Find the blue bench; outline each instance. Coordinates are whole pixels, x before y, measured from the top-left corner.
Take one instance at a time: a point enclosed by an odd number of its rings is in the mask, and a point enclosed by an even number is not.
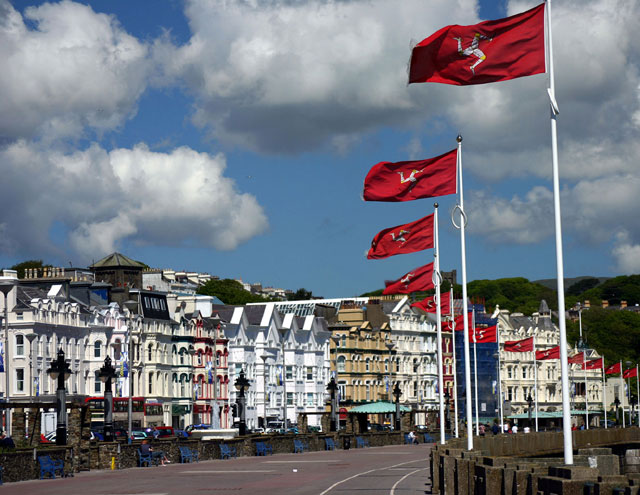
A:
[[[139,448],[137,451],[138,454],[139,466],[140,467],[146,466],[149,467],[155,464],[157,465],[158,464],[158,460],[153,458],[153,453],[151,452],[144,454],[142,452]]]
[[[191,449],[188,447],[179,446],[179,449],[181,458],[180,462],[183,463],[190,462],[191,464],[194,460],[199,463],[199,452],[195,449]]]
[[[424,443],[435,443],[435,441],[433,437],[428,433],[425,433],[424,436]]]
[[[356,448],[360,448],[369,447],[369,441],[363,437],[357,436],[356,439]]]
[[[233,458],[237,458],[237,453],[236,448],[228,445],[222,444],[220,444],[221,459],[225,459],[225,458],[229,459],[233,457]]]
[[[336,450],[336,446],[334,441],[333,438],[327,437],[325,439],[325,450]]]
[[[309,451],[309,444],[299,439],[294,439],[294,453],[302,453],[306,450],[307,451]]]
[[[53,460],[50,456],[46,455],[47,456],[38,456],[38,460],[40,467],[40,479],[44,479],[45,475],[49,475],[52,479],[56,479],[56,473],[58,473],[61,477],[65,477],[64,470],[64,460]]]
[[[272,455],[273,453],[273,449],[271,445],[265,442],[257,442],[255,443],[256,449],[256,455],[259,456],[265,456],[268,454]]]

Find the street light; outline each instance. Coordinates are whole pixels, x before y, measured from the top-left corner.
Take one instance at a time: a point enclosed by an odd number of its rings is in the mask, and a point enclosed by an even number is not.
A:
[[[239,376],[234,383],[235,387],[239,393],[237,401],[239,412],[240,419],[239,424],[239,435],[243,437],[246,433],[245,410],[246,399],[245,401],[245,390],[249,388],[250,383],[245,377],[244,371],[245,370],[241,369]]]
[[[631,377],[627,376],[627,399],[629,410],[629,426],[632,426],[633,421],[632,412],[631,398],[630,393],[631,390],[630,385],[630,378]],[[625,361],[625,365],[627,369],[629,369],[633,363],[630,361]],[[621,376],[623,376],[623,373],[621,369]],[[624,413],[624,407],[623,409],[623,415]]]
[[[330,392],[330,397],[331,401],[330,406],[330,431],[336,431],[337,422],[336,415],[337,417],[336,396],[336,392],[338,388],[334,377],[332,377],[326,389]]]
[[[127,342],[128,378],[128,443],[131,443],[132,439],[132,407],[133,385],[132,349],[132,328],[134,319],[133,315],[133,311],[138,308],[138,301],[134,300],[128,300],[123,303],[129,312],[127,327]]]
[[[9,402],[10,395],[9,392],[10,383],[9,370],[9,344],[8,321],[8,296],[10,292],[17,283],[17,279],[7,279],[0,282],[0,292],[2,292],[4,296],[4,345],[5,349],[4,354],[5,390],[4,402]],[[9,436],[11,432],[10,426],[10,413],[8,408],[5,408],[4,412],[5,430]]]
[[[532,418],[532,411],[533,399],[531,396],[530,391],[526,399],[526,400],[528,404],[528,413],[529,427],[531,426]]]
[[[59,349],[57,355],[57,360],[51,361],[51,365],[47,372],[53,380],[57,380],[57,390],[56,392],[57,408],[56,445],[66,445],[66,398],[65,381],[72,373],[68,363],[65,358],[63,349]]]
[[[391,342],[386,342],[385,345],[388,349],[389,350],[388,371],[388,400],[391,401],[391,371],[392,367],[391,354],[394,347],[394,344]]]
[[[195,424],[195,414],[194,414],[196,403],[197,396],[196,391],[198,386],[194,366],[194,357],[196,353],[195,349],[193,345],[189,345],[188,352],[191,357],[191,367],[193,379],[193,385],[191,385],[190,398],[191,396],[191,425]]]
[[[499,349],[497,353],[496,351],[493,355],[494,360],[496,360],[497,372],[497,383],[498,401],[500,421],[500,433],[503,433],[504,429],[503,404],[503,400],[501,384],[500,367],[500,356]]]
[[[448,388],[447,388],[444,393],[445,403],[446,401],[445,414],[445,429],[451,429],[450,420],[450,401],[451,395]]]
[[[263,425],[262,425],[266,433],[267,423],[267,386],[266,381],[267,369],[267,365],[266,363],[268,359],[272,357],[270,354],[263,354],[259,357],[263,360]]]
[[[338,335],[332,335],[331,338],[335,345],[335,381],[337,385],[339,383],[338,372],[338,350],[339,344],[341,337]],[[338,390],[337,401],[337,405],[339,406],[340,399],[339,388]],[[337,426],[339,430],[339,423]]]
[[[397,382],[393,390],[393,395],[395,398],[395,430],[399,432],[401,428],[400,419],[400,406],[399,401],[402,393]]]
[[[616,410],[616,423],[619,424],[619,409],[620,401],[618,397],[616,396],[613,402]]]
[[[107,355],[105,359],[104,364],[99,371],[99,376],[102,382],[105,383],[105,390],[104,394],[105,404],[104,426],[103,431],[105,441],[113,441],[113,404],[112,379],[116,377],[116,371],[112,364],[111,358]]]
[[[286,381],[286,370],[285,347],[285,337],[287,332],[287,328],[279,328],[278,330],[281,337],[282,363],[283,362],[282,372],[283,392],[283,427],[286,433],[287,427],[287,404]]]

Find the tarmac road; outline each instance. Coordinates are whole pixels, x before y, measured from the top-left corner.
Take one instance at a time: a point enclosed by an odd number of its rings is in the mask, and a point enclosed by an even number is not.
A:
[[[364,494],[412,495],[430,493],[428,456],[431,446],[427,444],[414,445],[403,445],[358,449],[315,452],[300,454],[278,454],[266,457],[245,457],[229,460],[204,461],[192,464],[172,464],[165,466],[110,471],[106,470],[80,473],[71,478],[7,483],[0,488],[1,494],[32,495],[162,495],[203,494],[300,494],[329,495]]]

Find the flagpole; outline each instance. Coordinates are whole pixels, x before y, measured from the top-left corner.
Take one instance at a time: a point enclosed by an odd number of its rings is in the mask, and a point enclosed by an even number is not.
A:
[[[589,423],[588,402],[588,388],[587,375],[587,371],[585,367],[584,374],[585,396],[585,407],[586,423],[585,425],[586,429],[589,429]]]
[[[438,217],[438,203],[434,203],[434,279],[436,302],[437,345],[438,374],[439,394],[440,428],[440,444],[445,445],[445,417],[444,394],[443,371],[442,341],[441,320],[440,295],[440,287],[441,281],[439,257]]]
[[[473,340],[474,362],[474,379],[475,401],[475,405],[476,431],[476,435],[479,436],[480,435],[479,426],[479,419],[478,396],[478,392],[477,369],[477,354],[476,350],[477,344],[476,333],[475,312],[475,308],[473,309],[472,318]]]
[[[620,373],[621,393],[620,395],[624,394],[626,395],[624,391],[624,381],[622,369],[622,362],[621,360],[619,361],[620,365]],[[623,428],[627,427],[626,426],[625,414],[624,401],[621,401],[623,414],[622,415]]]
[[[604,356],[601,357],[602,361],[602,368],[601,366],[602,372],[603,394],[603,400],[604,422],[604,428],[606,429],[608,428],[607,421],[607,416],[606,395],[606,384],[604,368],[605,368],[604,364]]]
[[[535,410],[535,431],[538,432],[538,396],[537,373],[537,362],[536,355],[535,338],[535,334],[533,337],[533,353],[534,375],[534,388]]]
[[[458,135],[456,140],[458,144],[457,151],[458,178],[459,192],[459,203],[457,206],[460,212],[460,226],[456,225],[452,216],[453,223],[455,227],[460,229],[461,247],[461,267],[462,283],[463,313],[464,315],[463,322],[464,336],[463,334],[465,369],[465,399],[467,426],[467,449],[472,451],[473,447],[472,410],[470,360],[468,313],[467,288],[466,257],[466,243],[465,236],[466,216],[464,212],[463,184],[462,165],[462,136]]]
[[[638,425],[640,428],[640,377],[638,371],[638,363],[636,366],[636,371],[637,391],[637,399],[638,419]]]
[[[454,402],[455,428],[455,437],[459,439],[458,412],[457,383],[457,369],[456,358],[455,335],[455,316],[453,298],[453,287],[450,290],[450,313],[452,321],[452,332],[453,354],[453,380]]]
[[[499,403],[500,427],[500,433],[504,432],[503,424],[504,426],[503,409],[503,399],[501,381],[501,370],[500,349],[499,326],[499,315],[498,320],[496,324],[496,336],[497,344],[498,366],[498,371],[497,375],[498,381]]]
[[[561,221],[559,177],[558,161],[557,124],[557,114],[559,113],[555,97],[552,37],[550,8],[552,0],[546,0],[546,5],[548,32],[549,95],[551,102],[551,110],[550,114],[551,124],[552,163],[553,174],[554,208],[557,274],[558,311],[559,325],[562,396],[563,422],[564,456],[565,465],[573,465],[573,453],[568,373],[568,358],[566,332],[564,286],[564,276]]]

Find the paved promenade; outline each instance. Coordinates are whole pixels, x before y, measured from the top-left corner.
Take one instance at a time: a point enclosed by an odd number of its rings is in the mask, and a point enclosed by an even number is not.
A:
[[[299,454],[283,454],[264,457],[243,458],[221,461],[207,461],[191,464],[171,464],[164,467],[139,468],[111,471],[94,471],[76,474],[74,478],[7,483],[0,488],[2,495],[14,494],[19,495],[135,495],[234,494],[308,494],[321,495],[370,494],[413,495],[430,493],[428,460],[430,445],[421,444],[412,446],[399,445],[361,449],[314,452]]]

